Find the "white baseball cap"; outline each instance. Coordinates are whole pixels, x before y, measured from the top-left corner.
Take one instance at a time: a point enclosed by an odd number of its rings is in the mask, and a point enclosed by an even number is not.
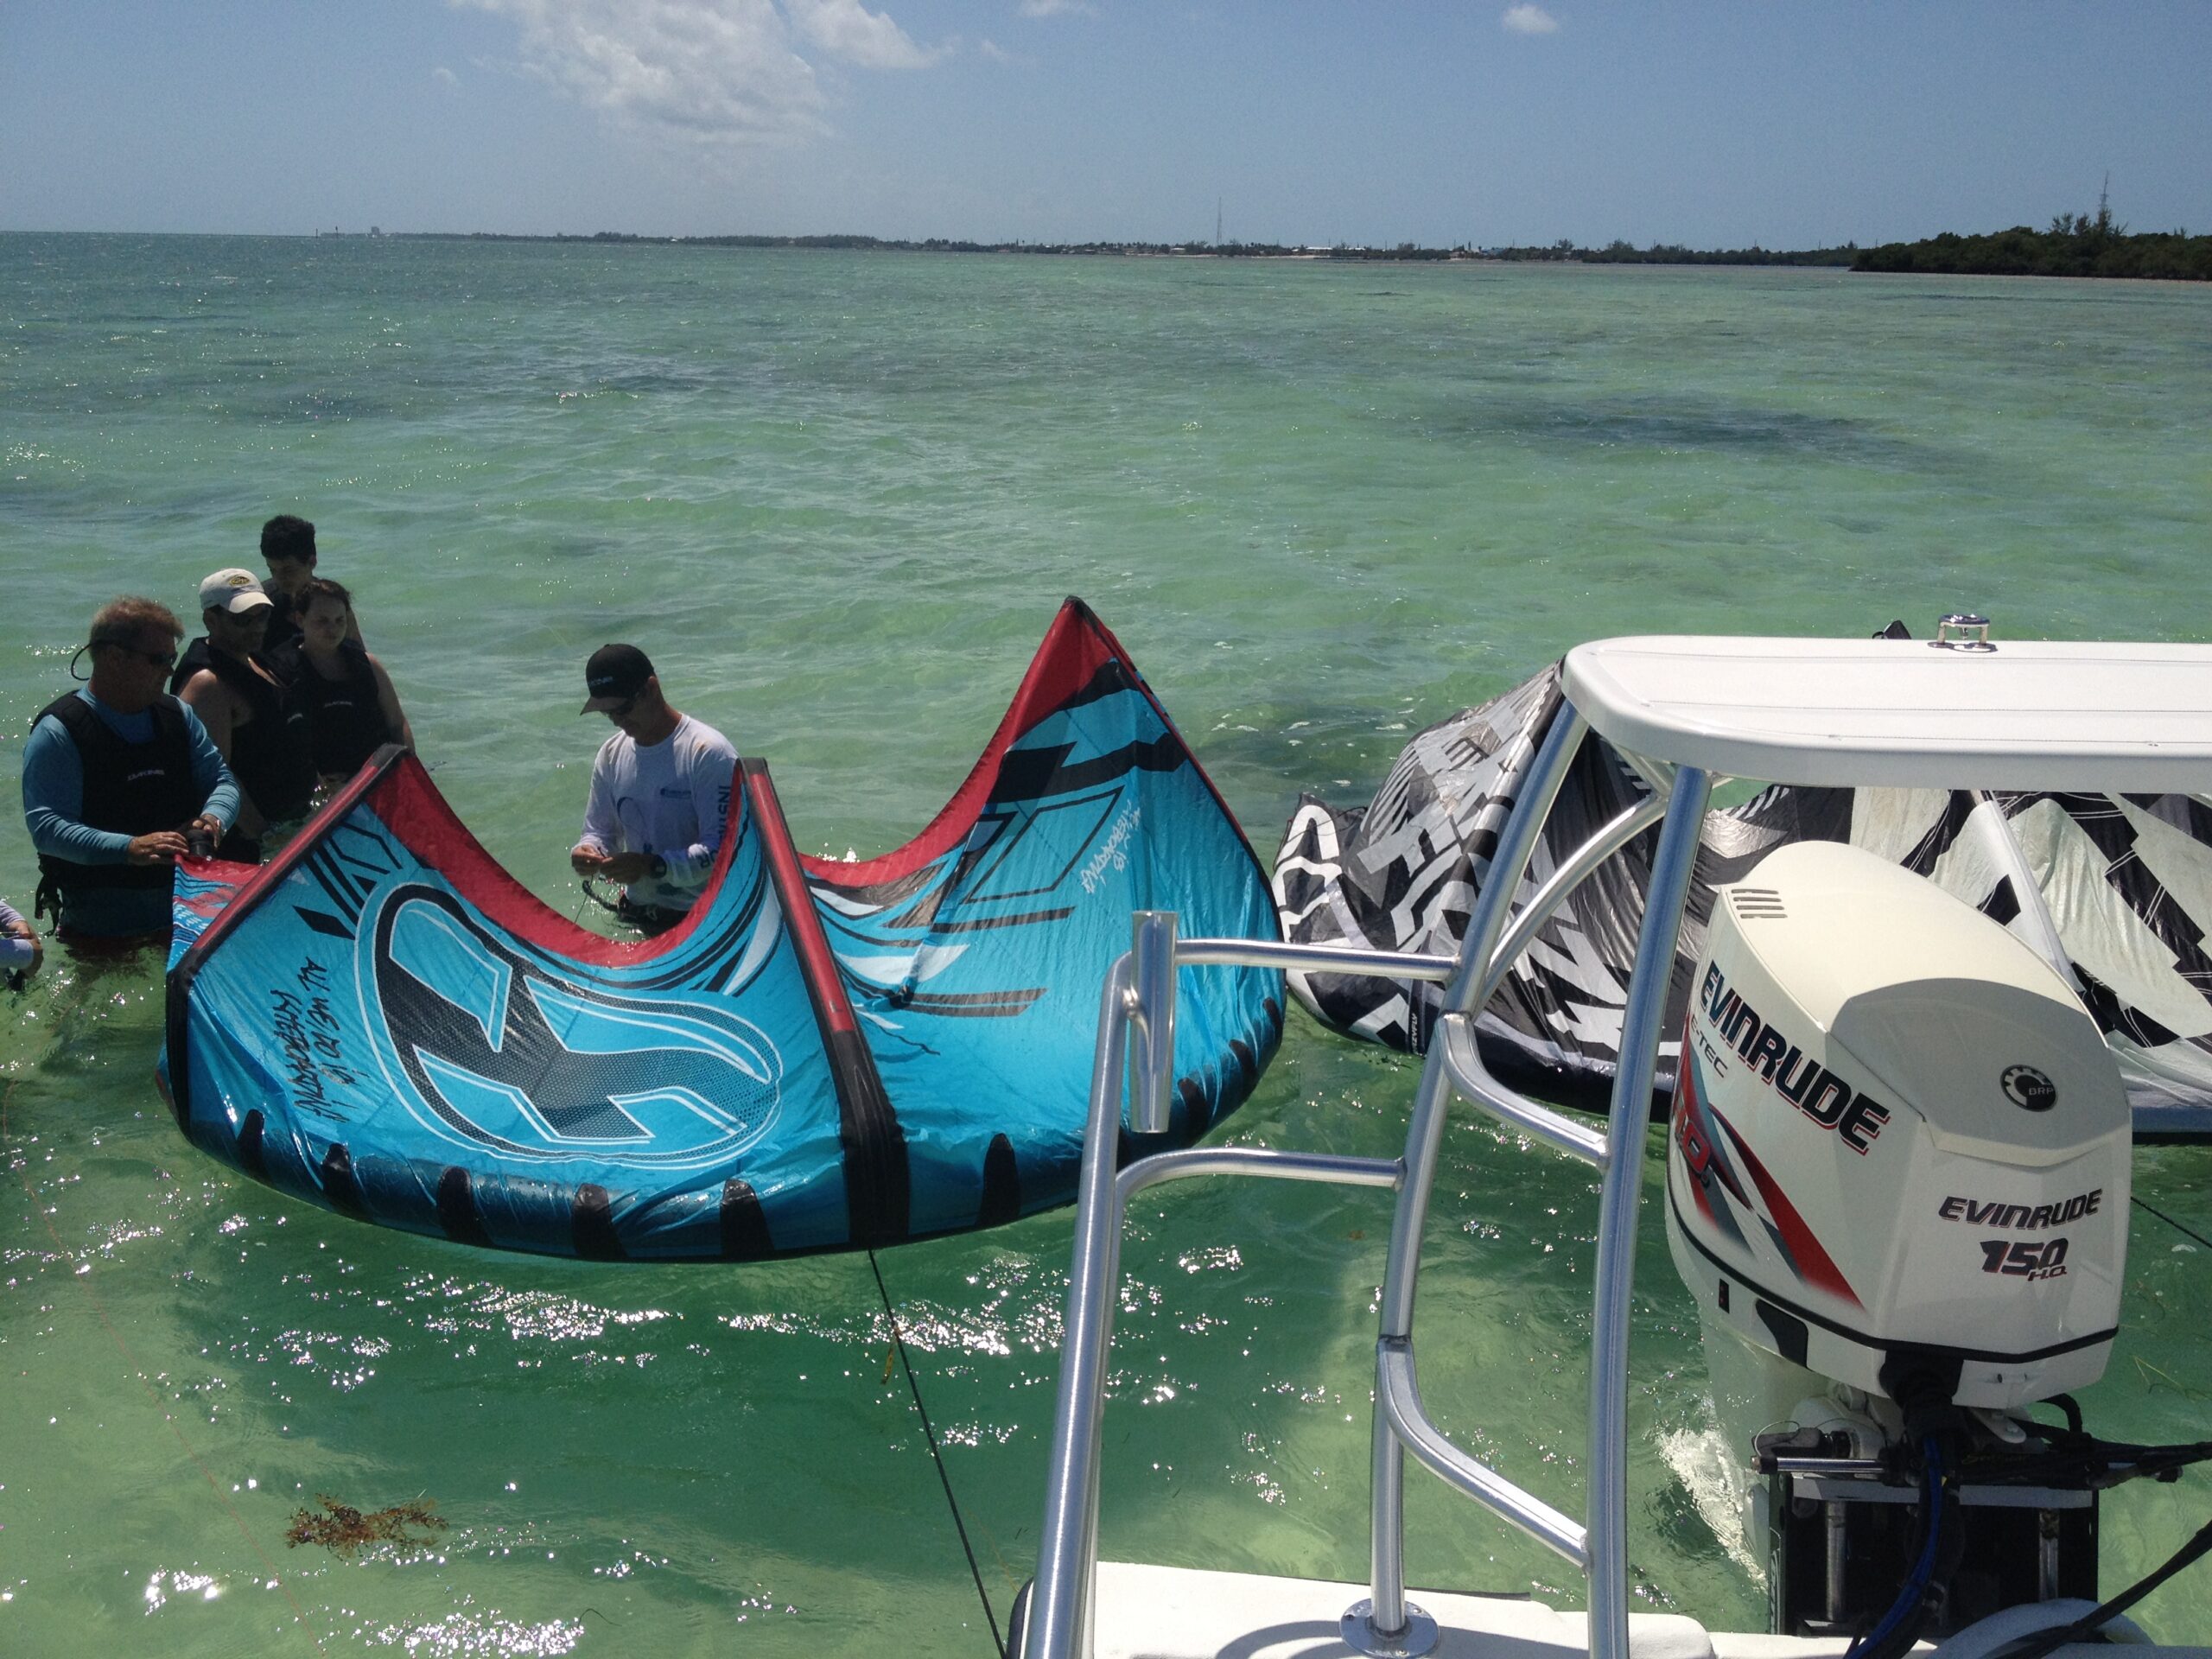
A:
[[[200,611],[219,610],[236,614],[273,605],[261,582],[252,573],[239,567],[219,570],[204,579],[199,588],[199,606]]]

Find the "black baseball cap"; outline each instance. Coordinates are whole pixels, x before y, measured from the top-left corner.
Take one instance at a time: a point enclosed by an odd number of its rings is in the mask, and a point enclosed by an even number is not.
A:
[[[589,697],[579,713],[609,712],[634,698],[654,676],[654,668],[644,652],[628,644],[607,644],[593,653],[587,664],[586,676]]]

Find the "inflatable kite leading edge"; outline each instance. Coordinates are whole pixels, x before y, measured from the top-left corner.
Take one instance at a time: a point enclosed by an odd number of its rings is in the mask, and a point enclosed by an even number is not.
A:
[[[1070,1200],[1077,1175],[1101,985],[1139,907],[1177,910],[1185,935],[1278,937],[1266,877],[1232,817],[1116,639],[1078,600],[1061,609],[989,746],[955,798],[913,842],[870,862],[819,861],[797,855],[764,763],[743,760],[720,867],[690,918],[672,933],[634,944],[575,927],[522,889],[462,827],[414,757],[387,748],[264,868],[198,862],[177,873],[163,1077],[178,1122],[196,1146],[283,1191],[369,1221],[481,1245],[596,1257],[745,1259],[876,1244],[995,1224]],[[1281,1035],[1281,977],[1268,970],[1184,970],[1176,1037],[1180,1102],[1165,1144],[1187,1143],[1246,1097]]]

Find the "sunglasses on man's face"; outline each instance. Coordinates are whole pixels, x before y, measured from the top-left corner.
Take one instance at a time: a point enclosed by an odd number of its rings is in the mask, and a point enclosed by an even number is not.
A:
[[[118,641],[105,641],[105,645],[125,656],[140,659],[149,666],[165,671],[174,669],[178,655],[174,648],[162,654],[147,651]]]
[[[610,721],[619,722],[631,715],[643,694],[641,690],[633,693],[616,706],[605,711]]]

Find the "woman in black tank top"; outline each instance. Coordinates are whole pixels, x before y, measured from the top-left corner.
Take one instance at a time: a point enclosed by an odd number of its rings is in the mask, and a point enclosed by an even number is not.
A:
[[[384,745],[393,741],[412,748],[412,735],[389,677],[379,661],[346,635],[351,615],[350,594],[337,582],[319,577],[304,586],[295,605],[302,628],[294,690],[308,706],[316,770],[327,785],[344,782]]]

